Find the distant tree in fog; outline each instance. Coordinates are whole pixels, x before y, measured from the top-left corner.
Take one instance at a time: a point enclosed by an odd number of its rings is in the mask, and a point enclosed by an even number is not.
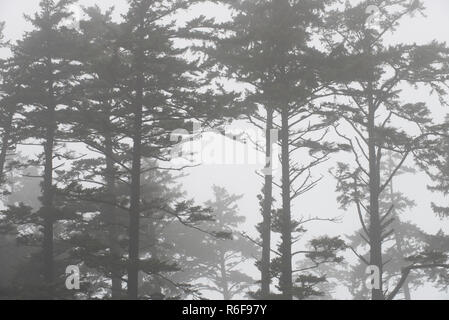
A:
[[[238,211],[237,202],[242,196],[229,194],[223,187],[213,186],[213,198],[204,204],[211,210],[212,220],[202,224],[203,228],[219,230],[233,234],[230,239],[218,239],[206,233],[191,229],[183,228],[175,224],[167,227],[166,231],[168,238],[175,244],[172,251],[180,253],[183,268],[176,278],[189,280],[193,287],[203,293],[210,291],[218,293],[226,300],[246,296],[249,289],[255,282],[249,275],[242,270],[247,262],[257,255],[259,248],[253,243],[242,235],[239,231],[241,224],[245,222],[245,217]]]

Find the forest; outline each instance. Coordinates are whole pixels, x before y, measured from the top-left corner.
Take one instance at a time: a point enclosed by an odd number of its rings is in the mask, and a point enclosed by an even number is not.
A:
[[[439,1],[407,0],[41,0],[26,1],[22,29],[18,30],[12,2],[0,1],[0,300],[382,300],[449,299],[449,44],[433,37],[432,16]],[[448,23],[436,27],[447,40],[449,27]],[[404,23],[412,37],[404,37]],[[413,33],[423,41],[413,41]]]

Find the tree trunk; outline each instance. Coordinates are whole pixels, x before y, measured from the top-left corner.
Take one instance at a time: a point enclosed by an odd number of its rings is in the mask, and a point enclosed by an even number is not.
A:
[[[378,281],[371,291],[373,300],[385,300],[382,288],[383,284],[382,277],[383,272],[382,249],[382,231],[379,207],[380,185],[380,173],[381,149],[376,153],[376,129],[375,122],[377,109],[375,104],[373,82],[369,79],[367,86],[367,96],[368,114],[367,119],[368,141],[369,175],[369,196],[370,200],[369,213],[369,225],[370,265],[378,267],[379,273],[379,279],[375,279],[376,283]],[[368,60],[373,59],[369,36],[365,33],[364,51]],[[370,79],[374,78],[374,70],[373,67],[369,72]]]
[[[292,280],[292,258],[291,247],[292,243],[291,236],[291,211],[290,204],[291,200],[290,193],[290,173],[289,150],[289,113],[288,106],[283,106],[281,118],[282,116],[281,141],[282,145],[281,149],[282,169],[282,231],[281,239],[282,237],[281,254],[282,254],[281,261],[281,269],[280,286],[284,299],[291,300],[293,287]]]
[[[270,272],[271,236],[271,221],[272,199],[272,172],[265,172],[264,195],[263,220],[262,227],[262,248],[261,271],[261,295],[262,299],[269,299],[270,293],[270,285],[271,281]],[[273,160],[271,152],[272,150],[271,132],[273,125],[273,111],[267,109],[266,136],[266,169],[269,170],[273,167]]]
[[[372,84],[370,83],[368,87],[369,93],[368,104],[369,102],[368,127],[369,167],[370,211],[369,209],[370,216],[369,236],[370,244],[370,265],[378,267],[379,273],[379,289],[373,288],[372,291],[372,300],[383,300],[384,298],[382,287],[382,271],[383,267],[382,258],[382,232],[379,209],[380,181],[380,165],[379,167],[380,158],[376,151],[375,118],[375,108],[372,96]]]
[[[132,162],[130,212],[129,235],[129,257],[128,282],[128,297],[133,300],[138,299],[138,284],[139,262],[139,249],[140,217],[141,177],[142,140],[143,110],[143,84],[144,82],[142,73],[143,49],[140,48],[138,53],[136,66],[139,73],[137,77],[136,90],[136,95],[134,116]]]
[[[221,252],[220,253],[220,267],[221,279],[221,283],[223,298],[225,300],[231,300],[232,297],[230,296],[228,280],[227,275],[226,263],[225,258],[225,253]]]
[[[110,158],[113,154],[112,138],[110,134],[110,129],[106,127],[105,138],[106,164],[106,183],[108,200],[111,204],[105,206],[104,217],[108,224],[108,239],[112,263],[111,268],[111,279],[112,283],[111,290],[112,299],[117,300],[121,298],[122,284],[120,266],[121,251],[118,241],[119,234],[117,210],[114,204],[116,200],[116,194],[115,190],[116,180],[116,171],[114,165],[114,161]],[[106,120],[109,122],[109,115]]]
[[[57,124],[56,123],[56,105],[54,97],[54,93],[53,72],[50,58],[47,64],[49,71],[48,93],[50,102],[47,111],[46,136],[44,146],[44,175],[42,191],[43,192],[42,201],[42,206],[44,222],[44,231],[43,248],[44,270],[44,280],[49,289],[49,296],[53,298],[54,292],[55,279],[54,256],[54,226],[55,218],[53,180],[53,163],[55,136]]]
[[[55,126],[54,119],[55,107],[51,106],[48,111],[48,119],[49,123],[46,130],[46,139],[44,147],[45,160],[44,171],[42,206],[44,221],[44,235],[43,246],[44,268],[44,279],[50,290],[50,296],[53,292],[54,280],[54,256],[53,258],[54,245],[53,241],[54,233],[53,229],[54,223],[54,211],[53,202],[54,198],[53,181],[53,157],[55,133]]]

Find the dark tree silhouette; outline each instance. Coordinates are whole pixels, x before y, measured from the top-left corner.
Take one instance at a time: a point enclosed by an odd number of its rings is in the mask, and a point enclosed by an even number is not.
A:
[[[293,200],[316,186],[320,178],[314,177],[311,170],[326,160],[328,155],[335,150],[332,145],[324,141],[326,124],[320,120],[314,101],[326,95],[326,84],[319,78],[319,70],[325,55],[310,44],[312,37],[316,31],[315,27],[323,27],[323,17],[326,7],[334,1],[311,2],[307,1],[245,1],[237,2],[229,1],[237,13],[232,21],[212,28],[224,32],[224,36],[216,35],[216,46],[208,52],[223,66],[221,74],[231,80],[246,84],[251,88],[245,93],[244,104],[250,107],[247,115],[250,122],[266,132],[265,152],[267,161],[264,171],[264,184],[262,208],[263,221],[260,227],[262,241],[261,280],[261,297],[270,297],[270,286],[271,218],[273,191],[273,183],[280,187],[282,198],[282,234],[283,244],[279,250],[282,254],[282,276],[280,280],[280,287],[286,299],[291,299],[293,295],[292,262],[292,240],[293,220],[291,211]],[[272,174],[273,157],[271,136],[274,128],[279,131],[281,152],[282,178],[280,183],[275,183]],[[294,153],[303,159],[298,162],[294,162]]]
[[[428,107],[424,102],[404,102],[399,95],[402,84],[421,85],[430,89],[437,94],[441,102],[445,104],[447,77],[449,70],[449,50],[445,45],[434,41],[427,45],[386,45],[384,39],[387,32],[395,30],[404,16],[423,11],[423,6],[421,1],[403,1],[364,1],[354,6],[347,3],[344,10],[329,17],[330,31],[327,41],[331,47],[343,49],[328,62],[336,68],[327,75],[339,79],[340,85],[333,89],[336,96],[348,97],[349,101],[329,103],[329,117],[337,120],[334,125],[336,134],[346,141],[348,150],[354,155],[354,168],[342,163],[338,170],[339,181],[352,177],[353,181],[343,187],[347,192],[340,199],[342,203],[350,201],[356,206],[364,232],[364,238],[370,247],[369,257],[365,262],[379,269],[381,276],[384,264],[382,244],[393,232],[389,223],[393,207],[383,212],[380,207],[380,200],[382,193],[387,192],[391,181],[407,159],[419,155],[420,151],[432,149],[436,144],[439,128],[433,124]],[[400,155],[401,159],[389,175],[384,178],[381,162],[387,150]],[[365,22],[367,17],[364,13],[368,5],[373,3],[379,7],[382,14],[377,27],[367,28]],[[385,297],[382,286],[372,289],[372,298],[378,300],[388,298],[396,294]],[[403,121],[418,129],[418,133],[403,130]],[[366,202],[361,195],[361,186],[366,186],[369,193],[369,198]],[[344,129],[353,130],[353,135],[348,134]]]
[[[54,203],[54,176],[55,168],[54,158],[64,156],[58,152],[58,140],[64,135],[61,126],[64,121],[62,115],[70,103],[70,81],[78,71],[78,67],[74,64],[76,53],[74,37],[70,31],[61,24],[70,17],[69,6],[75,2],[71,0],[62,0],[58,1],[42,0],[40,4],[40,11],[32,17],[26,16],[27,20],[33,25],[34,30],[25,34],[24,38],[13,47],[13,59],[20,71],[17,81],[21,84],[17,99],[20,104],[24,106],[26,121],[25,126],[30,138],[41,144],[44,150],[38,161],[44,166],[42,189],[42,206],[40,213],[44,218],[44,237],[42,246],[44,263],[44,280],[49,289],[49,296],[52,297],[52,289],[55,283],[53,228],[56,219],[56,209]]]

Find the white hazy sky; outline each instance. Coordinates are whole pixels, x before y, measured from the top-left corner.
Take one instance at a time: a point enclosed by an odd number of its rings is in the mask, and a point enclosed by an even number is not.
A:
[[[211,186],[214,184],[225,187],[232,193],[244,195],[239,205],[242,214],[247,217],[245,229],[254,234],[254,225],[258,222],[260,217],[257,196],[262,186],[262,180],[253,172],[260,167],[252,165],[204,165],[199,167],[188,170],[189,176],[182,180],[185,190],[200,203],[212,197]],[[340,211],[336,202],[335,185],[335,180],[327,174],[327,170],[335,165],[335,162],[329,162],[319,170],[326,176],[322,182],[313,190],[294,203],[293,213],[295,217],[308,216],[332,217],[342,215],[343,219],[342,223],[337,225],[324,223],[318,226],[310,226],[311,233],[318,234],[340,235],[349,234],[359,226],[355,213],[351,210],[347,212]],[[391,38],[391,42],[415,43],[427,43],[434,39],[441,41],[449,42],[449,0],[423,0],[427,7],[427,17],[406,18],[398,31]],[[441,196],[428,193],[426,185],[430,182],[425,175],[419,173],[412,175],[406,175],[397,179],[395,183],[408,197],[416,201],[417,206],[406,214],[407,219],[416,223],[428,232],[435,232],[441,228],[449,233],[449,221],[441,221],[435,218],[430,208],[430,201],[442,201]],[[24,31],[29,30],[30,26],[23,20],[23,13],[30,14],[36,11],[39,0],[0,0],[0,21],[6,21],[6,37],[12,40],[20,38]],[[441,107],[436,99],[416,90],[408,90],[404,92],[411,101],[425,101],[429,103],[437,118],[441,119],[447,111]],[[87,6],[96,4],[103,8],[114,6],[117,10],[117,18],[121,12],[126,11],[126,0],[81,0],[80,4]],[[221,7],[211,4],[197,7],[193,14],[201,13],[221,19],[225,19],[230,15]],[[414,293],[414,298],[431,299],[449,299],[449,292],[438,292],[430,288]],[[220,138],[215,143],[220,147]],[[279,190],[275,188],[275,192],[279,195]],[[341,297],[345,297],[345,293],[341,292]]]

